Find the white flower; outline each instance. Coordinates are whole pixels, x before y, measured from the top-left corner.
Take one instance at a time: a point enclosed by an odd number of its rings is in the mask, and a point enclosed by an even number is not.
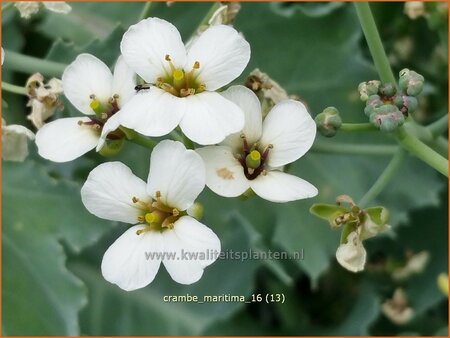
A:
[[[394,292],[392,299],[387,299],[381,306],[381,312],[392,322],[398,325],[402,325],[406,324],[411,321],[415,314],[414,310],[410,306],[406,295],[402,288],[397,288]]]
[[[30,130],[25,127],[21,125],[6,125],[5,119],[2,119],[2,160],[21,162],[25,160],[29,153],[28,148],[28,140],[34,140],[35,136]]]
[[[352,231],[347,237],[347,242],[339,246],[336,252],[336,257],[339,264],[348,270],[354,272],[358,272],[364,270],[367,255],[358,231]]]
[[[37,13],[42,5],[47,9],[53,12],[64,14],[70,13],[72,7],[65,2],[61,1],[44,1],[40,2],[38,1],[28,2],[22,1],[17,3],[16,1],[15,6],[19,11],[22,18],[29,19],[33,15]]]
[[[114,131],[120,126],[116,124],[118,111],[135,93],[135,75],[120,56],[117,62],[113,75],[107,66],[101,61],[92,55],[88,54],[81,54],[65,70],[62,77],[64,93],[68,100],[81,112],[88,116],[80,117],[62,118],[47,124],[36,134],[36,141],[40,155],[45,158],[57,162],[64,162],[73,160],[98,146],[98,151],[103,145],[106,137],[112,140],[122,139],[123,135],[120,130]],[[102,129],[109,131],[100,138]]]
[[[121,44],[121,50],[127,64],[152,87],[148,90],[141,91],[123,108],[124,112],[120,118],[120,124],[148,136],[162,136],[167,134],[179,125],[186,136],[193,141],[203,145],[221,142],[225,137],[242,129],[244,118],[241,108],[214,91],[229,83],[240,75],[248,63],[250,56],[250,47],[247,41],[233,28],[223,25],[217,25],[209,28],[186,50],[179,33],[172,24],[157,18],[148,18],[130,27],[123,37]]]
[[[244,86],[235,86],[222,93],[224,97],[240,106],[245,114],[245,125],[241,133],[230,135],[221,145],[204,147],[197,150],[205,162],[207,175],[206,183],[209,188],[219,195],[227,197],[235,197],[241,195],[250,188],[259,196],[272,202],[284,202],[312,197],[318,194],[317,189],[306,181],[276,169],[298,159],[308,151],[314,140],[316,132],[316,126],[303,104],[293,100],[285,100],[276,105],[262,122],[261,108],[259,100],[253,92]]]
[[[112,162],[101,164],[91,172],[81,191],[83,203],[90,212],[99,217],[110,220],[136,224],[129,229],[111,245],[104,255],[102,263],[102,272],[105,279],[128,291],[144,287],[153,281],[162,262],[173,280],[182,284],[190,284],[199,280],[203,273],[204,268],[213,263],[220,252],[220,240],[210,229],[187,214],[187,209],[191,207],[205,185],[205,168],[200,156],[191,150],[187,150],[180,142],[166,140],[161,142],[155,147],[151,156],[150,169],[147,184],[133,174],[129,168],[120,162]],[[186,255],[183,260],[183,251]]]

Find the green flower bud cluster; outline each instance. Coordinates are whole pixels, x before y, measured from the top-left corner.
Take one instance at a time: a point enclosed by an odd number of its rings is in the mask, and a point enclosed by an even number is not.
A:
[[[324,136],[329,137],[333,137],[337,132],[342,124],[342,120],[339,111],[334,107],[328,107],[323,110],[323,112],[319,114],[314,118],[316,123],[318,132]]]
[[[398,92],[394,84],[390,83],[381,84],[380,81],[373,80],[359,84],[358,88],[361,100],[367,103],[364,112],[371,122],[382,131],[387,132],[391,132],[395,130],[404,123],[406,117],[417,109],[418,103],[416,96],[420,94],[423,88],[424,77],[416,72],[408,69],[403,69],[399,74],[399,90]]]

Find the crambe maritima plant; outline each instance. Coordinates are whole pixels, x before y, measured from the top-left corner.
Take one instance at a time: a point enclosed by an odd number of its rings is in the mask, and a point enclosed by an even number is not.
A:
[[[173,280],[182,284],[190,284],[199,280],[203,273],[204,268],[213,263],[220,252],[220,241],[213,231],[187,214],[187,209],[193,205],[196,198],[205,187],[205,168],[200,156],[192,150],[188,150],[179,142],[166,140],[159,143],[153,150],[150,163],[150,169],[147,184],[133,174],[127,166],[119,162],[111,162],[100,165],[91,172],[81,191],[82,200],[87,209],[96,216],[110,220],[133,224],[105,253],[102,263],[102,272],[105,279],[128,291],[144,287],[153,281],[162,261]],[[189,260],[182,260],[182,252],[188,253]]]
[[[240,335],[251,332],[261,335],[404,335],[447,335],[448,260],[447,253],[448,100],[447,57],[448,3],[376,4],[351,3],[159,2],[34,2],[2,1],[2,11],[2,169],[2,333],[13,336],[67,336]]]
[[[168,134],[178,125],[186,136],[193,141],[202,145],[220,143],[225,137],[242,129],[244,118],[243,113],[238,106],[214,91],[228,84],[242,73],[250,58],[250,47],[247,41],[233,28],[223,25],[212,26],[200,35],[187,50],[184,45],[177,29],[167,21],[156,18],[150,18],[130,27],[123,37],[121,44],[121,50],[125,60],[132,69],[149,84],[149,89],[140,91],[123,109],[120,119],[120,124],[148,136],[162,136]]]

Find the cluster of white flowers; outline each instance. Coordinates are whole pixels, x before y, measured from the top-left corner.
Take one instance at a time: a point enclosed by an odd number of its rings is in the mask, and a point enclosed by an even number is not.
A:
[[[147,184],[132,174],[131,170],[119,161],[101,164],[91,172],[81,191],[83,203],[90,212],[101,218],[133,224],[107,251],[103,257],[102,272],[105,278],[125,290],[134,290],[148,285],[155,277],[161,261],[175,282],[186,284],[194,283],[202,276],[204,268],[214,262],[220,252],[220,242],[214,232],[190,215],[195,200],[206,185],[217,194],[227,197],[236,197],[251,190],[264,199],[275,202],[286,202],[315,196],[319,192],[313,185],[297,177],[283,172],[283,167],[304,155],[314,143],[316,126],[304,105],[297,101],[285,99],[276,104],[263,120],[260,100],[250,89],[242,86],[233,86],[222,92],[218,90],[237,78],[244,70],[250,60],[250,45],[233,27],[221,24],[213,24],[185,46],[177,29],[166,21],[156,18],[148,18],[130,27],[124,35],[120,46],[122,55],[117,60],[113,74],[107,66],[93,55],[81,54],[65,69],[62,79],[64,94],[74,107],[86,116],[62,118],[46,124],[37,132],[36,142],[40,156],[56,162],[70,161],[95,148],[100,153],[114,144],[123,142],[131,132],[143,136],[160,137],[168,134],[178,127],[185,137],[202,147],[189,151],[181,142],[165,140],[153,148]],[[180,252],[191,253],[188,260],[180,259]],[[194,255],[213,251],[217,255]]]

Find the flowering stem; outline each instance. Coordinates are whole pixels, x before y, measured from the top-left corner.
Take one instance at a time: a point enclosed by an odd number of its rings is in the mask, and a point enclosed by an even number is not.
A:
[[[5,50],[5,61],[4,68],[10,69],[16,71],[24,73],[31,74],[38,72],[44,75],[60,77],[67,65],[65,64],[52,61],[44,60],[35,57],[24,55],[13,51]]]
[[[23,95],[27,95],[27,91],[26,88],[19,86],[11,84],[4,82],[2,82],[1,85],[2,90],[4,90],[11,93]]]
[[[342,123],[341,128],[340,126],[339,131],[353,132],[368,131],[376,131],[380,130],[373,125],[374,124],[368,123]]]
[[[388,156],[392,155],[396,152],[398,147],[394,145],[385,145],[363,144],[359,144],[328,142],[315,142],[311,148],[313,152],[322,153],[348,154],[351,155],[373,155]]]
[[[434,150],[412,135],[405,130],[403,126],[396,131],[396,137],[400,145],[405,149],[438,171],[442,174],[448,177],[448,160],[441,156]]]
[[[400,168],[405,160],[407,155],[406,151],[401,148],[399,148],[387,166],[372,186],[357,204],[361,208],[367,207],[367,205],[371,202],[380,194],[390,181]]]
[[[375,64],[375,66],[382,82],[385,83],[391,83],[396,86],[396,81],[390,65],[385,51],[374,19],[368,2],[356,2],[354,5],[356,9],[358,17],[366,39],[371,54]]]
[[[428,130],[430,131],[433,136],[438,136],[448,130],[448,113],[441,117],[441,118],[427,126]]]
[[[139,18],[138,21],[140,21],[149,17],[150,15],[150,11],[152,6],[152,2],[148,1],[149,2],[146,2],[141,13]]]

